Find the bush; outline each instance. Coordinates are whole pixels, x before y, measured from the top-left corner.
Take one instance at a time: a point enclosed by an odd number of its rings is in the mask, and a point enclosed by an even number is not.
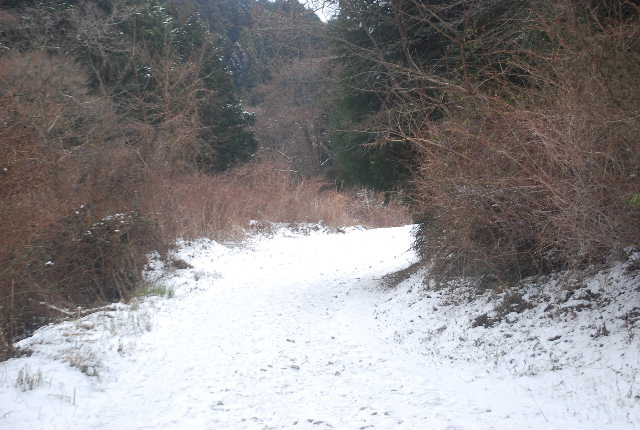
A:
[[[52,318],[72,314],[64,308],[72,306],[93,306],[129,298],[141,279],[142,270],[147,261],[146,253],[162,248],[156,224],[135,212],[121,213],[99,219],[93,217],[86,205],[41,233],[28,247],[5,258],[2,262],[1,281],[11,284],[0,289],[0,302],[3,318],[0,325],[7,332],[9,340],[23,337]]]
[[[503,76],[493,75],[473,83],[470,93],[448,91],[448,118],[413,130],[410,137],[421,149],[416,185],[419,212],[424,220],[418,244],[423,256],[432,262],[434,275],[443,277],[492,273],[503,279],[519,278],[538,272],[602,262],[626,247],[640,242],[640,209],[633,203],[640,187],[640,153],[636,147],[640,137],[639,107],[640,99],[640,47],[637,42],[638,15],[627,10],[623,16],[610,9],[604,18],[565,1],[549,3],[537,10],[538,18],[529,24],[543,33],[550,47],[533,52],[521,52],[510,60],[527,73],[528,84],[514,83]]]
[[[79,65],[68,58],[38,52],[12,53],[0,58],[0,133],[0,200],[0,238],[0,358],[10,352],[12,342],[55,317],[64,316],[64,308],[78,305],[89,306],[126,297],[139,276],[145,253],[160,246],[157,225],[138,212],[132,212],[138,205],[140,191],[147,180],[147,168],[138,149],[128,141],[139,141],[133,127],[116,114],[109,97],[91,95],[86,86],[87,75]],[[102,218],[112,213],[123,213],[116,219]],[[73,209],[87,202],[91,203],[80,210]]]

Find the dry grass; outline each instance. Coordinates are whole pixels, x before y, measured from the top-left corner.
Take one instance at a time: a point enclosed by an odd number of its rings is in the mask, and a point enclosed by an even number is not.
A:
[[[295,176],[286,165],[266,162],[248,164],[223,174],[213,176],[196,173],[174,177],[156,177],[145,194],[150,197],[145,206],[147,212],[157,214],[159,222],[167,234],[177,237],[193,238],[202,236],[220,238],[242,235],[251,220],[296,223],[313,223],[320,222],[333,227],[350,225],[383,226],[399,225],[409,223],[410,219],[405,208],[395,201],[385,204],[383,196],[366,191],[348,193],[339,193],[333,190],[326,190],[326,183],[319,179],[301,179]]]

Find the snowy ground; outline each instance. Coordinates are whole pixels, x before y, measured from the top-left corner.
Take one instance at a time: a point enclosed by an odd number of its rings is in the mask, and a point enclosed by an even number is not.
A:
[[[371,230],[350,229],[342,233],[278,231],[273,237],[259,236],[242,244],[221,244],[204,240],[182,245],[177,255],[194,267],[169,271],[158,266],[150,275],[152,289],[176,291],[171,298],[154,297],[129,305],[117,305],[79,320],[46,327],[19,344],[33,354],[0,364],[0,429],[43,428],[314,428],[446,428],[630,429],[640,427],[640,307],[639,299],[640,261],[631,261],[585,280],[549,279],[542,285],[523,287],[520,312],[496,314],[493,310],[503,297],[495,289],[479,296],[474,289],[462,287],[458,292],[424,290],[420,272],[394,289],[383,288],[381,276],[408,266],[416,259],[410,249],[410,227]],[[484,321],[494,327],[472,326],[473,321]]]

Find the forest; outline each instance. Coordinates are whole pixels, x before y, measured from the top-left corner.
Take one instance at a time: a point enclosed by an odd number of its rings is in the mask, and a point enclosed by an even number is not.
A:
[[[83,311],[133,296],[150,251],[165,255],[178,238],[237,238],[255,220],[293,223],[322,222],[332,227],[418,224],[414,246],[437,283],[464,277],[481,279],[482,288],[561,270],[595,267],[615,260],[640,244],[640,2],[633,0],[330,0],[303,4],[293,0],[0,0],[0,335],[0,360],[13,354],[13,343],[77,307]],[[333,13],[324,23],[314,11],[325,8]]]

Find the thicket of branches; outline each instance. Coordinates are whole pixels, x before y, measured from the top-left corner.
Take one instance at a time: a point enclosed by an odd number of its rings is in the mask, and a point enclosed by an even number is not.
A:
[[[425,260],[431,264],[434,277],[492,274],[502,279],[512,279],[544,271],[601,262],[640,242],[639,116],[640,26],[638,3],[624,0],[579,2],[542,0],[442,1],[399,0],[388,2],[347,0],[340,2],[340,13],[333,25],[333,37],[345,75],[345,85],[350,89],[343,101],[350,108],[339,113],[351,124],[350,139],[370,144],[369,162],[377,155],[375,143],[406,146],[417,152],[408,161],[415,174],[407,185],[414,194],[413,206],[422,226],[416,242]],[[383,169],[394,169],[387,158]]]

